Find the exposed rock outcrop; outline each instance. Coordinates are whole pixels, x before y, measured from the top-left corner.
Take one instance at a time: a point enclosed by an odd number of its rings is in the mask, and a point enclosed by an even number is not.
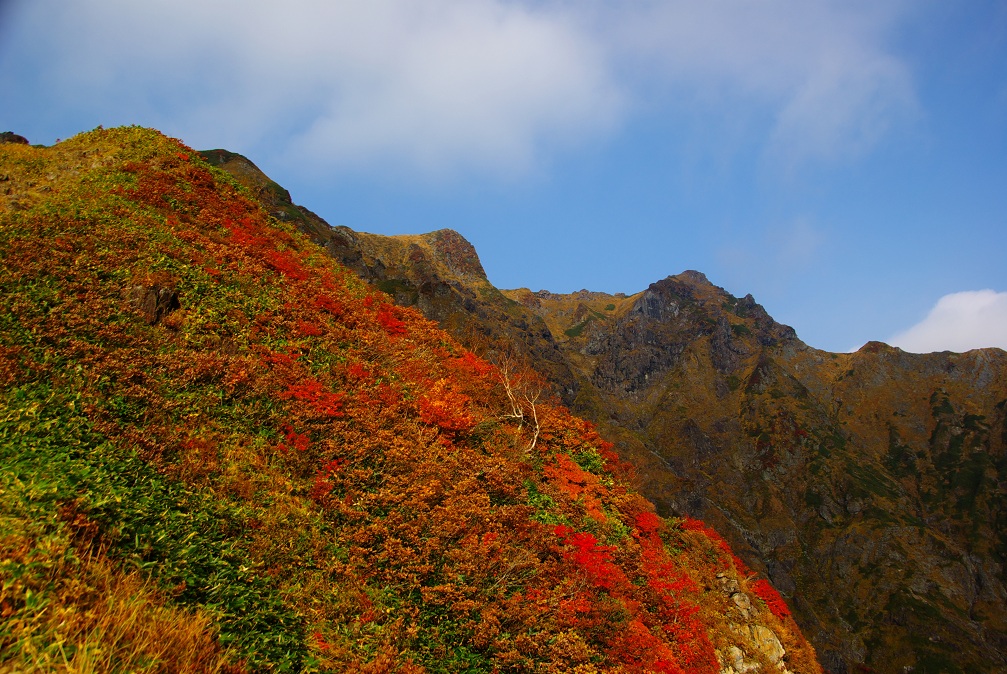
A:
[[[157,324],[167,315],[181,307],[178,295],[174,289],[160,286],[141,286],[133,286],[129,292],[129,302],[142,314],[149,325]]]

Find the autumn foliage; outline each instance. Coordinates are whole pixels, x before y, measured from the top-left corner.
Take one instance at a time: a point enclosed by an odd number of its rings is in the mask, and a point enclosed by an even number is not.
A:
[[[139,456],[185,488],[231,504],[245,519],[229,533],[257,576],[301,620],[297,666],[340,671],[534,671],[718,672],[712,616],[726,610],[711,578],[726,568],[746,572],[721,538],[698,522],[665,520],[623,481],[616,456],[591,425],[547,398],[525,396],[519,419],[500,369],[460,346],[415,311],[398,307],[338,266],[317,246],[262,211],[248,194],[177,141],[137,128],[82,134],[60,145],[58,154],[26,147],[5,160],[6,172],[33,163],[80,162],[78,173],[30,208],[4,214],[1,246],[4,306],[10,313],[0,352],[0,382],[11,391],[48,379],[80,398],[75,411],[105,441]],[[150,326],[127,300],[129,287],[156,283],[176,291],[182,308]],[[753,586],[779,620],[789,616],[785,602],[761,580]]]

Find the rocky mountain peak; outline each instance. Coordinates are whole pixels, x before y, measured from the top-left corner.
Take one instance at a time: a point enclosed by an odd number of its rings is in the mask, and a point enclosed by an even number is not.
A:
[[[892,353],[902,351],[896,347],[891,346],[883,342],[871,340],[864,344],[857,352],[878,354],[883,353]]]
[[[435,254],[436,260],[442,263],[453,273],[465,277],[473,277],[480,280],[486,280],[486,274],[474,246],[460,234],[456,231],[449,229],[441,229],[422,236],[430,245]]]
[[[21,144],[27,145],[30,142],[26,138],[10,131],[0,133],[0,144],[6,143]]]
[[[687,270],[674,277],[669,277],[695,285],[701,285],[712,286],[713,284],[709,280],[706,275],[701,272],[694,270]]]

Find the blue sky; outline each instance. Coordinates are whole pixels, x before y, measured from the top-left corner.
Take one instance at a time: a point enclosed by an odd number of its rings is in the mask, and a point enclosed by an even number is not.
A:
[[[871,0],[622,0],[471,0],[265,1],[257,0],[88,0],[0,0],[0,126],[44,145],[100,125],[137,124],[156,127],[198,149],[222,147],[245,154],[307,206],[332,223],[386,235],[455,228],[476,245],[491,281],[500,287],[633,293],[670,274],[696,268],[735,295],[750,294],[812,346],[842,352],[875,338],[918,351],[1007,345],[1007,6],[1001,1]]]

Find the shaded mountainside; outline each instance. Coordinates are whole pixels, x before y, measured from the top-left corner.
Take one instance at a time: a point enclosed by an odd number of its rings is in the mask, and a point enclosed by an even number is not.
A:
[[[764,572],[794,605],[801,624],[831,671],[849,671],[859,663],[878,671],[1004,671],[1007,647],[1005,554],[1007,550],[1007,354],[999,350],[914,355],[874,342],[851,354],[833,354],[812,349],[797,339],[792,330],[773,321],[751,297],[734,298],[693,271],[656,283],[632,298],[583,293],[565,296],[517,291],[508,294],[543,314],[584,384],[574,408],[596,421],[644,475],[643,491],[666,513],[686,514],[713,522],[752,567]]]
[[[663,518],[627,481],[628,471],[591,424],[526,388],[535,376],[513,367],[503,372],[465,348],[417,311],[397,306],[326,254],[327,229],[304,236],[316,223],[240,157],[219,152],[214,163],[244,172],[238,181],[175,140],[141,128],[87,132],[50,148],[0,143],[0,604],[0,671],[189,672],[710,672],[821,672],[814,654],[773,586],[749,570],[719,535],[695,518]],[[411,242],[467,284],[484,280],[477,261],[459,238],[439,233]]]
[[[320,240],[330,253],[405,305],[415,306],[474,348],[491,351],[510,339],[514,351],[542,370],[576,412],[594,420],[623,456],[636,466],[641,488],[663,514],[704,518],[725,534],[747,564],[768,576],[792,603],[797,618],[830,671],[929,672],[1007,671],[1007,573],[1007,355],[999,350],[915,355],[875,342],[852,354],[833,354],[807,347],[789,327],[776,323],[752,297],[735,298],[694,271],[667,278],[632,296],[584,291],[567,295],[526,290],[498,291],[489,284],[470,245],[451,231],[408,237],[383,237],[334,227]]]

